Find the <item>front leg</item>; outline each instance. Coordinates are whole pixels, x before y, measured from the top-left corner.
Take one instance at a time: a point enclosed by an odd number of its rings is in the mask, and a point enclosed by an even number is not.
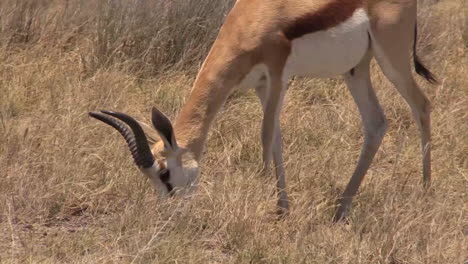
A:
[[[285,87],[282,84],[279,90],[272,91],[270,84],[265,77],[261,79],[259,84],[256,88],[256,93],[262,104],[262,108],[264,115],[262,125],[262,136],[263,158],[264,168],[266,172],[270,171],[270,166],[272,158],[274,163],[277,182],[278,200],[278,213],[281,215],[286,215],[289,209],[289,204],[286,190],[285,173],[282,154],[282,138],[279,117],[284,96]],[[269,133],[273,131],[273,135]]]
[[[289,203],[286,188],[285,176],[285,172],[282,154],[282,138],[279,119],[274,122],[276,124],[275,128],[275,132],[273,144],[273,158],[274,162],[277,181],[278,199],[279,197],[278,203],[278,207],[279,211],[277,212],[281,215],[286,215],[289,209]]]

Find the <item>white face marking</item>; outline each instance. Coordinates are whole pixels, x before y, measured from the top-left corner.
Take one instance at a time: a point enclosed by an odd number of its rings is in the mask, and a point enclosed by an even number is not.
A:
[[[159,177],[159,171],[160,169],[157,161],[155,161],[153,165],[149,168],[140,168],[140,169],[144,175],[146,175],[149,179],[154,189],[155,189],[163,196],[168,194],[168,190],[167,189],[162,182]]]
[[[178,194],[187,195],[195,191],[198,185],[198,163],[194,159],[188,158],[182,161],[182,163],[178,162],[173,158],[168,158],[165,165],[166,169],[161,170],[158,164],[158,161],[155,161],[152,167],[148,168],[141,168],[140,170],[149,178],[153,188],[157,190],[162,196],[167,196],[169,193],[167,185],[162,181],[160,177],[162,171],[169,170],[169,180],[165,183],[169,183],[176,192]]]
[[[305,35],[292,41],[292,49],[287,61],[283,78],[287,79],[293,75],[297,75],[309,77],[333,77],[344,73],[350,70],[358,64],[368,49],[368,42],[369,20],[366,13],[363,9],[359,9],[354,12],[353,16],[344,22],[330,29],[324,31],[320,31]]]
[[[169,183],[173,186],[177,193],[183,195],[187,195],[191,193],[196,189],[198,185],[199,173],[199,167],[197,162],[193,159],[188,156],[184,158],[186,159],[182,158],[181,162],[177,161],[176,159],[171,157],[167,159],[167,168],[170,173],[170,178]],[[186,153],[186,155],[190,155]]]

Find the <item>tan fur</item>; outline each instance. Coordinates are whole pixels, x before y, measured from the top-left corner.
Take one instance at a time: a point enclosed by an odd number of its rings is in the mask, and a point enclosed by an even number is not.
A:
[[[308,23],[308,19],[322,22],[322,28],[315,28],[311,30],[325,30],[346,20],[356,8],[363,7],[370,18],[372,42],[378,46],[380,54],[377,58],[384,71],[410,105],[421,129],[423,146],[425,150],[424,163],[424,178],[430,180],[430,160],[429,103],[414,81],[411,75],[411,46],[414,40],[414,28],[416,20],[416,0],[265,0],[239,0],[228,15],[210,52],[200,70],[195,82],[189,99],[176,118],[174,129],[179,145],[191,152],[197,161],[200,159],[210,126],[215,116],[235,87],[249,72],[254,65],[261,63],[267,66],[270,77],[270,88],[268,100],[264,102],[265,113],[262,131],[262,138],[264,145],[264,162],[267,167],[272,154],[272,143],[275,137],[275,114],[281,105],[283,85],[281,78],[284,66],[291,49],[291,39],[284,34]],[[347,188],[337,217],[341,219],[346,212],[375,153],[371,151],[359,159],[359,164]],[[369,59],[362,62],[360,70],[365,77]],[[154,154],[162,151],[163,144],[157,144],[153,149]],[[379,111],[378,102],[367,102]],[[398,69],[398,76],[392,76],[392,69]],[[383,115],[374,117],[375,122],[379,122]],[[285,185],[278,184],[279,189],[284,189]],[[380,145],[379,140],[373,140],[374,144]],[[282,168],[283,164],[275,164]],[[365,146],[363,152],[367,151]]]
[[[279,55],[287,56],[288,52],[287,48],[280,48],[280,53],[274,49],[275,43],[284,43],[281,45],[288,46],[288,41],[282,33],[284,27],[306,14],[320,11],[323,7],[332,2],[340,2],[340,0],[319,0],[313,1],[291,0],[274,0],[270,1],[248,0],[239,0],[228,15],[210,52],[200,70],[192,89],[192,93],[175,121],[175,129],[176,137],[180,145],[188,147],[199,157],[210,125],[215,115],[234,88],[256,63],[262,62]],[[410,51],[410,46],[413,40],[412,36],[416,5],[415,0],[367,0],[364,7],[372,18],[371,23],[376,36],[383,43],[391,43],[390,47],[395,44],[395,37],[404,37],[401,45],[405,48],[395,48]],[[407,60],[405,55],[401,60]],[[265,51],[264,47],[271,47]]]

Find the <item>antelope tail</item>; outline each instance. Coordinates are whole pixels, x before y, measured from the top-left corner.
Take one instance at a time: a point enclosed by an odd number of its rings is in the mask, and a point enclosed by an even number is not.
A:
[[[416,51],[417,43],[417,24],[415,24],[414,32],[413,53],[413,60],[416,73],[424,78],[429,82],[433,84],[437,83],[438,82],[434,74],[429,70],[425,67],[417,55]]]

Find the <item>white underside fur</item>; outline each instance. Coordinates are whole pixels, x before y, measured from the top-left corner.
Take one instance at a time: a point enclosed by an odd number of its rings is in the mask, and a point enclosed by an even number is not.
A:
[[[289,78],[296,75],[305,77],[324,78],[337,76],[345,73],[349,71],[359,63],[365,54],[369,47],[369,20],[366,12],[362,9],[357,9],[349,19],[335,27],[305,35],[292,41],[292,48],[291,53],[287,60],[282,78],[285,84]],[[251,88],[256,86],[261,77],[267,75],[267,67],[263,64],[259,64],[254,66],[250,72],[239,85],[241,89]]]
[[[363,9],[357,9],[352,17],[335,27],[325,31],[321,31],[306,35],[292,41],[292,50],[285,67],[284,76],[288,78],[294,75],[313,77],[320,77],[324,78],[336,76],[347,72],[359,63],[369,47],[369,38],[368,34],[369,26],[369,21],[367,15]]]

